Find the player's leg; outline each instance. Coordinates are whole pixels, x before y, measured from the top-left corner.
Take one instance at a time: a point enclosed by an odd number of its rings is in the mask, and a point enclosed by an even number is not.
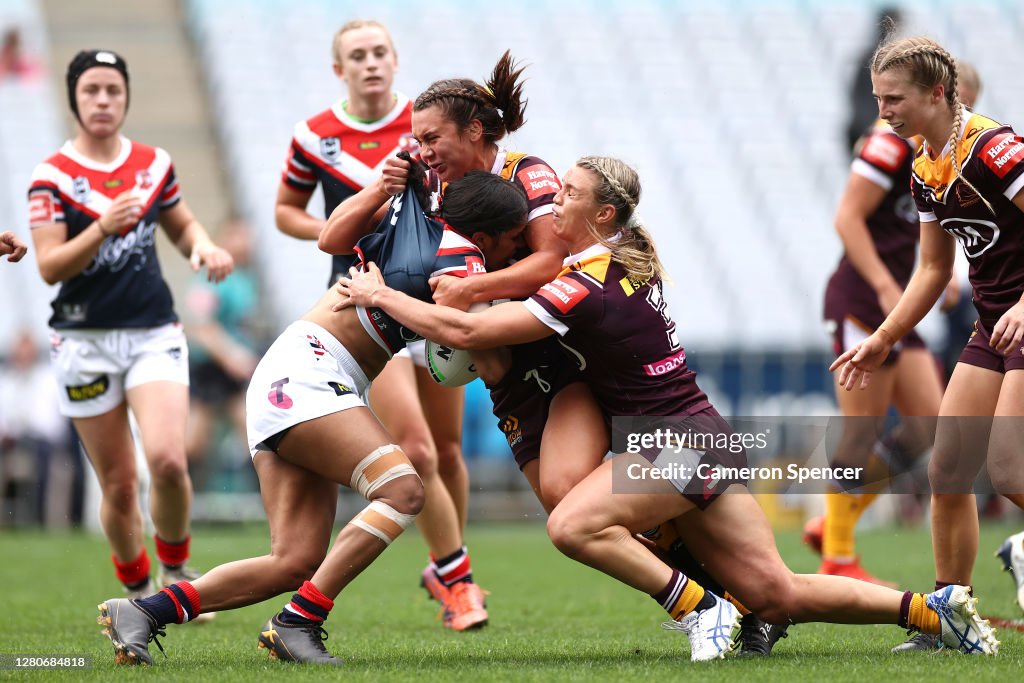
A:
[[[190,554],[190,519],[192,499],[192,484],[188,471],[185,445],[189,407],[189,387],[187,342],[179,325],[172,324],[157,328],[124,333],[124,352],[131,361],[125,376],[126,399],[138,425],[140,439],[150,472],[150,513],[155,529],[156,550],[160,564],[159,581],[165,585],[179,580],[197,578],[198,574],[186,567]]]
[[[986,458],[992,417],[995,411],[1004,376],[999,372],[961,362],[956,365],[942,400],[933,453],[929,468],[929,479],[932,490],[932,536],[936,570],[936,585],[956,584],[971,585],[973,568],[978,550],[978,518],[972,485]]]
[[[597,468],[602,462],[610,447],[610,441],[603,417],[589,389],[580,381],[565,387],[552,398],[543,430],[539,463],[539,479],[541,499],[546,509],[553,510],[571,489]]]
[[[872,475],[863,477],[861,483],[866,484],[884,478],[879,471],[878,462],[871,454],[884,426],[884,419],[891,400],[897,375],[893,365],[881,367],[873,376],[871,384],[864,390],[847,391],[836,383],[836,397],[842,416],[842,433],[834,454],[830,456],[830,463],[837,467],[864,467]],[[855,547],[855,529],[860,516],[877,494],[863,487],[849,492],[836,485],[826,496],[826,509],[821,525],[821,542],[822,562],[818,573],[853,577],[886,585],[891,585],[872,576],[862,568]],[[813,520],[807,528],[815,526]]]
[[[284,460],[273,451],[258,451],[253,462],[260,481],[260,492],[270,527],[271,547],[268,555],[230,562],[216,567],[194,580],[183,579],[172,583],[159,592],[134,601],[134,605],[123,600],[108,600],[101,604],[99,621],[106,627],[115,649],[115,660],[120,664],[152,663],[147,643],[162,632],[166,624],[190,622],[203,613],[237,608],[257,603],[285,592],[295,590],[311,577],[323,560],[329,545],[337,499],[338,485]]]
[[[662,481],[663,493],[613,493],[613,464],[610,460],[601,465],[569,491],[550,515],[547,528],[549,536],[556,547],[570,558],[594,568],[652,597],[672,618],[663,626],[686,633],[690,642],[692,659],[696,661],[721,657],[732,648],[739,629],[740,615],[735,606],[710,592],[678,570],[668,566],[635,537],[635,532],[656,526],[693,508],[693,504],[685,498],[669,483]],[[643,468],[648,462],[638,455],[624,454],[617,466],[625,467],[631,459]]]
[[[144,543],[144,524],[138,493],[139,485],[133,444],[124,402],[102,415],[72,419],[86,454],[97,476],[102,494],[100,505],[100,522],[111,546],[116,574],[129,593],[148,592],[150,577],[150,559]]]
[[[414,363],[417,390],[424,415],[436,448],[438,473],[446,488],[455,507],[460,530],[464,530],[468,517],[469,477],[462,450],[462,434],[464,403],[464,389],[441,386],[432,380],[424,365]]]
[[[771,623],[822,621],[834,623],[890,623],[928,633],[939,634],[948,645],[973,654],[994,654],[998,647],[992,629],[978,617],[974,602],[965,586],[951,586],[931,594],[901,592],[848,577],[792,574],[779,557],[768,522],[755,499],[738,486],[718,498],[706,510],[688,513],[682,522],[687,543],[715,576],[748,607]]]
[[[131,595],[148,592],[150,577],[150,559],[144,543],[144,522],[139,502],[135,449],[130,430],[124,392],[124,370],[128,362],[119,351],[123,334],[117,331],[72,333],[55,336],[51,351],[51,362],[59,387],[60,413],[72,419],[86,454],[96,473],[102,494],[100,505],[100,520],[112,549],[116,575]]]
[[[989,449],[988,470],[997,492],[1005,496],[1019,507],[1024,508],[1024,464],[1022,460],[1021,445],[1024,441],[1024,417],[1024,371],[1017,369],[1007,370],[1001,389],[995,415]],[[1015,582],[1017,605],[1024,611],[1024,531],[1008,537],[997,551],[1005,571],[1010,572]]]
[[[433,381],[425,367],[426,362],[421,343],[411,346],[419,400],[437,450],[439,479],[443,482],[455,511],[460,538],[464,532],[468,514],[469,478],[461,446],[464,405],[464,389],[445,387]],[[489,620],[485,602],[485,592],[474,582],[469,549],[463,544],[443,557],[435,551],[432,560],[433,574],[442,586],[432,586],[430,573],[425,569],[424,582],[433,597],[441,602],[443,607],[443,623],[448,627],[459,631],[483,627]]]
[[[349,481],[351,487],[366,497],[371,503],[342,528],[324,560],[310,579],[302,584],[285,607],[263,626],[258,643],[268,649],[273,657],[301,662],[341,664],[328,653],[322,642],[323,626],[339,593],[375,559],[411,524],[422,507],[424,498],[423,487],[410,461],[398,447],[390,443],[390,436],[366,407],[357,407],[296,425],[281,440],[277,452],[283,459],[335,482]],[[337,457],[325,458],[324,453],[336,453]]]

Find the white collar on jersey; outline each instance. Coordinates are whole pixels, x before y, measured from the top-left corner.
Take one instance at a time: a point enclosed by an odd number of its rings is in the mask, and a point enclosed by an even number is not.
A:
[[[115,170],[125,163],[132,151],[132,143],[128,138],[123,135],[119,137],[121,145],[120,151],[115,159],[108,163],[102,163],[89,158],[83,155],[76,150],[73,145],[73,141],[67,140],[61,148],[60,153],[82,166],[92,170],[109,173]]]
[[[382,118],[371,122],[363,122],[354,118],[343,109],[344,98],[339,100],[329,108],[336,118],[350,128],[363,132],[374,132],[391,123],[401,115],[408,102],[408,97],[401,93],[395,92],[395,103],[391,110]]]
[[[508,150],[499,146],[495,160],[490,173],[495,175],[500,174],[503,169],[507,156]]]
[[[595,243],[577,254],[570,254],[567,258],[563,260],[563,268],[568,267],[574,264],[597,256],[606,253],[611,253],[609,248],[600,243]],[[615,235],[611,241],[617,240],[619,236]]]

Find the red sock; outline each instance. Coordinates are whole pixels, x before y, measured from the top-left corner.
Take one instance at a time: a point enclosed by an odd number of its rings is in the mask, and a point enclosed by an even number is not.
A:
[[[151,563],[146,549],[144,545],[139,554],[134,560],[127,562],[121,562],[114,553],[111,557],[114,565],[117,578],[125,585],[129,587],[134,587],[140,585],[149,579]]]
[[[310,622],[321,623],[326,619],[334,605],[333,601],[322,593],[313,583],[307,580],[303,584],[297,593],[293,594],[291,601],[286,605],[281,614],[286,623],[294,621],[293,617]]]
[[[159,561],[165,566],[169,568],[176,568],[180,567],[186,563],[189,557],[191,536],[186,536],[184,540],[176,543],[167,542],[158,536],[154,536],[156,551]]]
[[[435,559],[435,573],[439,579],[447,588],[461,581],[472,581],[472,570],[469,556],[466,546],[462,547],[446,557]]]

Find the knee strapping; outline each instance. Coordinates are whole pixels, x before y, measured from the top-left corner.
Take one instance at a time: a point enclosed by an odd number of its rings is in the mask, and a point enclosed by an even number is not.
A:
[[[379,501],[373,501],[349,523],[375,536],[389,545],[407,528],[412,524],[416,516],[399,512],[386,503]]]
[[[397,445],[389,444],[375,450],[358,463],[353,472],[350,487],[369,499],[375,491],[384,485],[402,476],[411,475],[418,476],[416,472],[405,453]]]

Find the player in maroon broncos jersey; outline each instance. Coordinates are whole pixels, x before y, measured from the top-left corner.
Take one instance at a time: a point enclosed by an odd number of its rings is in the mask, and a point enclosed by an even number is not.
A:
[[[834,352],[838,355],[865,338],[884,320],[908,283],[913,268],[920,226],[910,187],[913,159],[922,143],[920,137],[902,139],[882,120],[878,120],[858,143],[849,178],[837,210],[835,224],[844,245],[844,256],[829,282],[825,296],[825,318],[833,336]],[[825,515],[808,520],[803,539],[823,557],[819,573],[839,574],[879,582],[861,567],[855,548],[855,527],[862,513],[878,495],[870,488],[853,491],[858,483],[884,487],[888,478],[906,471],[934,442],[934,423],[943,393],[935,359],[914,330],[900,341],[864,392],[848,392],[836,383],[836,399],[844,418],[843,437],[831,459],[834,464],[864,466],[866,471],[860,482],[837,484],[836,490],[827,494]],[[961,79],[961,101],[971,108],[980,88],[979,78],[971,66],[961,62],[957,66],[970,77]],[[960,298],[959,279],[952,277],[942,300],[942,311],[949,312],[957,306]],[[878,432],[891,405],[905,418],[893,432],[878,440]],[[926,634],[915,634],[899,651],[926,645],[933,650],[937,639]]]
[[[102,488],[101,521],[111,547],[117,576],[130,593],[149,592],[150,562],[145,546],[134,451],[128,409],[134,414],[151,475],[150,513],[155,527],[160,582],[166,583],[196,574],[184,564],[189,557],[191,493],[184,448],[188,407],[187,344],[160,271],[155,244],[155,230],[161,226],[174,245],[189,259],[194,270],[206,265],[211,281],[221,281],[234,267],[229,254],[215,245],[185,203],[168,153],[121,136],[129,99],[128,69],[122,57],[108,50],[80,51],[70,63],[66,79],[71,110],[77,119],[76,136],[34,170],[29,195],[29,216],[39,271],[48,283],[62,283],[53,306],[51,359],[62,390],[60,412],[72,419]]]
[[[931,39],[914,37],[889,41],[878,49],[870,66],[881,117],[901,136],[923,135],[925,142],[914,161],[912,186],[921,224],[921,261],[898,303],[872,335],[837,358],[830,369],[839,370],[838,383],[848,390],[866,386],[896,343],[920,320],[939,297],[950,276],[957,240],[970,262],[969,277],[979,318],[950,378],[941,405],[929,476],[932,492],[932,535],[937,587],[951,583],[970,584],[978,546],[978,518],[972,484],[985,460],[995,490],[1024,508],[1024,466],[1016,422],[1024,413],[1024,301],[1024,140],[1010,128],[964,108],[958,98],[956,62],[943,47]],[[1020,590],[1024,577],[1015,575]]]
[[[689,634],[693,659],[719,658],[729,649],[739,618],[738,607],[704,590],[648,552],[633,533],[673,520],[693,553],[743,604],[771,623],[830,621],[841,623],[890,623],[940,635],[948,645],[966,652],[995,654],[999,645],[990,626],[979,618],[967,586],[954,586],[931,594],[905,593],[846,577],[794,574],[781,562],[764,512],[736,476],[680,472],[629,495],[615,495],[630,466],[642,472],[656,454],[624,454],[599,466],[564,497],[549,517],[548,532],[555,545],[569,556],[654,597],[674,617],[666,626]],[[500,343],[524,343],[558,334],[580,359],[583,375],[609,424],[618,416],[667,417],[669,426],[687,420],[728,436],[729,428],[697,385],[662,294],[662,268],[648,232],[632,218],[641,193],[637,173],[618,159],[584,156],[567,174],[555,201],[555,233],[568,243],[571,252],[559,277],[544,286],[525,302],[504,303],[475,314],[417,301],[385,286],[375,269],[340,280],[337,288],[349,297],[341,305],[378,306],[405,325],[455,348],[488,348]],[[743,450],[693,447],[683,452],[708,469],[743,466]]]
[[[488,263],[489,270],[464,279],[442,276],[436,287],[435,300],[462,306],[497,298],[525,296],[554,275],[565,252],[564,245],[551,233],[551,202],[560,185],[556,173],[540,158],[503,149],[500,140],[523,125],[525,107],[519,70],[506,51],[484,85],[469,79],[446,79],[435,82],[414,100],[412,123],[422,160],[429,167],[428,186],[443,207],[444,186],[474,170],[500,175],[523,189],[529,201],[529,219],[524,246],[512,267],[497,270],[506,264]],[[423,398],[422,406],[433,432],[448,435],[438,443],[436,464],[451,497],[437,502],[455,506],[460,523],[455,551],[442,557],[434,546],[432,561],[422,573],[422,582],[432,596],[443,605],[445,626],[458,630],[476,626],[488,619],[481,590],[472,581],[468,552],[460,544],[468,506],[468,475],[457,444],[461,432],[462,390],[444,389],[434,384],[423,367],[417,367],[417,386]],[[475,358],[478,371],[491,390],[500,422],[516,420],[540,422],[536,434],[537,445],[549,404],[561,386],[559,377],[542,376],[547,370],[545,358],[553,355],[548,344],[480,354]],[[410,163],[394,157],[384,165],[383,173],[375,183],[341,204],[331,217],[320,239],[321,248],[333,254],[349,254],[357,238],[377,225],[381,209],[390,195],[404,190]],[[409,401],[396,394],[400,389],[409,395],[405,385],[384,383],[379,386],[389,393],[385,404],[397,411]],[[510,437],[509,441],[518,456],[527,445]],[[519,461],[525,472],[538,472],[538,464]],[[428,486],[428,501],[421,519],[435,506]]]

